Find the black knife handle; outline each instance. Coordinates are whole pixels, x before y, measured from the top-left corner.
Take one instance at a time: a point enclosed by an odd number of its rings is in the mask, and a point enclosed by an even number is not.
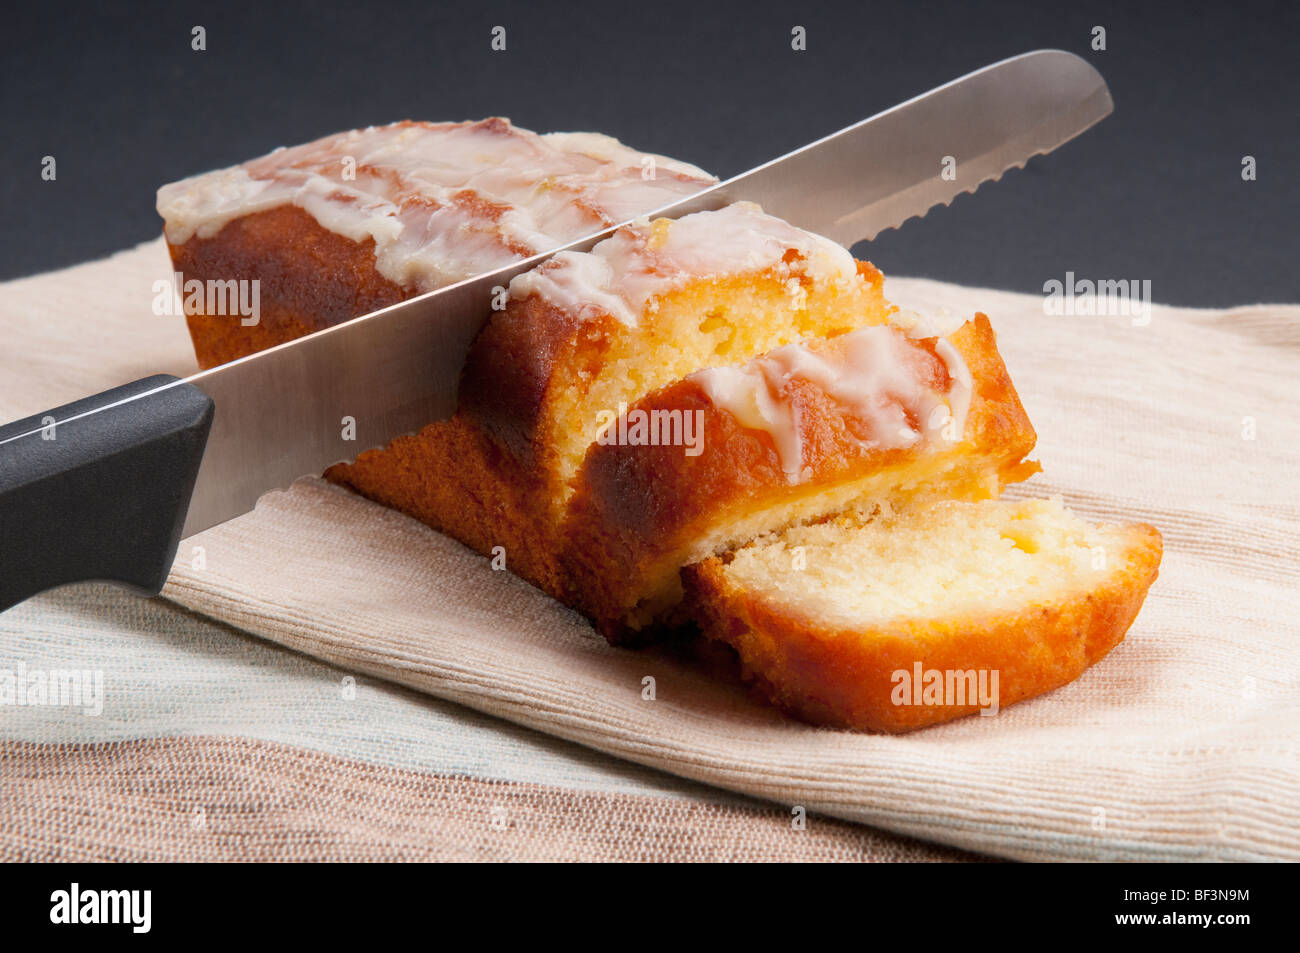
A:
[[[0,611],[49,588],[78,581],[109,580],[152,594],[160,592],[175,555],[213,415],[213,401],[198,388],[168,375],[157,375],[0,427]]]

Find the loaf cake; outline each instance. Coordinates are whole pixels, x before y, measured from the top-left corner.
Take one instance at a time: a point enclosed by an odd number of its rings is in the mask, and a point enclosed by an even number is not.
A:
[[[903,668],[993,669],[1002,706],[1069,681],[1121,639],[1156,574],[1160,536],[1147,526],[1090,527],[1052,502],[998,503],[1003,486],[1032,476],[1035,436],[983,315],[942,323],[889,305],[879,271],[837,245],[743,203],[672,219],[634,219],[586,253],[562,252],[511,281],[507,306],[493,314],[466,357],[456,415],[329,470],[326,477],[453,536],[585,614],[610,641],[632,645],[691,630],[730,648],[762,695],[795,715],[823,724],[866,730],[905,730],[969,713],[968,702],[909,706],[880,691]],[[159,196],[174,264],[188,278],[263,277],[263,324],[254,330],[198,313],[188,318],[200,361],[222,361],[559,243],[711,183],[695,168],[655,156],[657,178],[643,181],[641,156],[601,136],[538,136],[491,119],[472,124],[402,124],[338,136],[165,188]],[[332,163],[355,153],[365,173],[336,193]],[[1080,561],[1100,548],[1110,562],[1094,572]]]

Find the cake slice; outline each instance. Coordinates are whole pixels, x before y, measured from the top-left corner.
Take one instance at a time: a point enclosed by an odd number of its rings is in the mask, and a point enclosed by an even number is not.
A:
[[[1057,499],[1017,502],[942,502],[890,512],[858,513],[772,535],[685,570],[688,599],[706,637],[732,646],[755,689],[774,704],[813,723],[849,729],[903,732],[978,711],[990,712],[1065,684],[1108,653],[1124,637],[1157,574],[1162,551],[1160,533],[1146,524],[1093,525],[1069,512]]]

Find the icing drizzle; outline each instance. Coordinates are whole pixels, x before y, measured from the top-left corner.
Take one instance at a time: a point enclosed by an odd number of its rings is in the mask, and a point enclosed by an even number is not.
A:
[[[774,268],[793,277],[799,272],[820,281],[846,284],[859,280],[855,260],[842,246],[763,212],[756,203],[738,202],[718,210],[693,213],[677,219],[641,220],[620,230],[587,253],[563,252],[510,282],[510,295],[514,300],[537,294],[563,310],[582,316],[606,312],[627,326],[635,326],[650,300],[689,281]],[[796,262],[790,262],[790,251],[797,252]]]
[[[815,348],[802,342],[781,347],[739,366],[704,369],[690,376],[716,406],[732,414],[744,427],[769,433],[788,483],[800,483],[810,475],[803,469],[803,445],[798,408],[790,398],[790,382],[797,379],[812,383],[834,401],[845,413],[865,422],[870,436],[862,441],[867,448],[885,450],[911,447],[924,440],[961,440],[973,390],[972,377],[959,352],[945,338],[935,338],[935,350],[947,369],[947,385],[941,390],[930,385],[925,352],[912,343],[907,333],[889,324],[862,327]]]
[[[717,180],[692,165],[632,150],[610,137],[592,133],[538,134],[514,127],[506,118],[478,122],[438,123],[405,122],[342,133],[292,148],[283,148],[241,165],[188,178],[159,189],[157,206],[172,244],[213,236],[234,218],[285,205],[301,207],[323,227],[358,242],[374,239],[377,271],[400,286],[426,291],[525,258],[642,214],[703,189]],[[653,179],[643,172],[653,164]]]

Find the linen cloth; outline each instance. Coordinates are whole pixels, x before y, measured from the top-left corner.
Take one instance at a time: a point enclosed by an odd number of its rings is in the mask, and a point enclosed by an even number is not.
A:
[[[364,861],[402,860],[919,861],[972,859],[967,854],[845,822],[809,815],[797,829],[787,809],[683,780],[392,684],[349,673],[156,599],[141,598],[107,585],[62,587],[0,615],[0,670],[25,664],[28,672],[71,667],[104,673],[103,710],[94,718],[71,706],[0,707],[0,860]]]
[[[654,769],[777,804],[785,817],[800,809],[956,847],[1020,859],[1300,859],[1300,509],[1300,430],[1293,407],[1300,352],[1300,306],[1255,306],[1219,311],[1153,306],[1147,322],[1122,315],[1049,316],[1042,297],[892,278],[885,289],[891,300],[922,312],[988,313],[1014,381],[1037,430],[1044,473],[1011,492],[1018,496],[1058,494],[1089,518],[1151,521],[1165,536],[1162,572],[1129,636],[1109,657],[1071,685],[988,718],[972,717],[902,737],[820,730],[791,721],[672,657],[610,648],[576,615],[448,538],[316,478],[264,497],[254,512],[183,542],[163,597],[179,605],[351,672],[403,685]],[[160,241],[98,262],[0,287],[6,345],[0,369],[0,418],[11,419],[159,370],[182,374],[194,367],[182,319],[152,314],[153,282],[171,271]],[[23,770],[45,777],[64,768],[28,759]],[[656,678],[656,699],[642,697],[646,675]]]

